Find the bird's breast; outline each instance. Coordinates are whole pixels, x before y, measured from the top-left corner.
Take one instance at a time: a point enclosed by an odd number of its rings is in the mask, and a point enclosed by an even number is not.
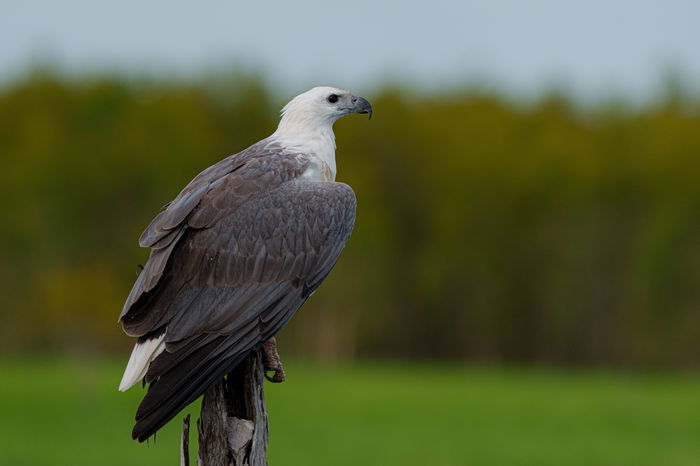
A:
[[[309,157],[310,162],[307,168],[300,177],[300,179],[310,181],[335,181],[335,170],[322,158],[312,153]]]

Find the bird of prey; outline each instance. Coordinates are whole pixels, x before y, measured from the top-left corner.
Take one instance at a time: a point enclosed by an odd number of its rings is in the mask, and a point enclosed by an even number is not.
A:
[[[185,407],[235,368],[250,352],[261,347],[283,327],[332,270],[353,228],[357,201],[350,186],[334,181],[336,175],[334,122],[349,113],[373,113],[368,100],[334,87],[316,87],[293,98],[282,110],[279,126],[272,135],[202,171],[156,216],[140,237],[139,246],[151,248],[150,256],[134,284],[119,317],[125,333],[137,339],[119,388],[123,392],[142,380],[150,386],[138,408],[132,436],[142,442],[147,439]]]

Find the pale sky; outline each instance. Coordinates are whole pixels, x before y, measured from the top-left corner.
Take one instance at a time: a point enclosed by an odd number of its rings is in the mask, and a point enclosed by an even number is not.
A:
[[[270,82],[282,90],[291,92],[322,83],[364,92],[390,80],[417,84],[431,90],[476,81],[517,94],[535,94],[553,83],[584,97],[621,93],[631,98],[646,98],[660,90],[665,71],[680,70],[692,88],[700,89],[700,0],[587,0],[507,0],[457,1],[433,0],[426,2],[363,0],[338,3],[316,0],[259,1],[205,0],[199,2],[171,0],[50,0],[0,0],[0,80],[11,79],[36,61],[51,60],[69,71],[115,69],[129,72],[196,75],[213,70],[241,67],[262,70]]]

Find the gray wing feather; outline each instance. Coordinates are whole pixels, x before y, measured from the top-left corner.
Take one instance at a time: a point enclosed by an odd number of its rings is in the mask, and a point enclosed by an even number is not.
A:
[[[222,217],[212,228],[187,230],[171,260],[166,279],[149,301],[144,303],[148,309],[137,308],[127,313],[122,321],[126,331],[133,336],[140,336],[167,325],[166,342],[173,342],[204,332],[230,334],[253,318],[269,319],[268,314],[277,310],[270,304],[289,294],[296,294],[301,304],[308,294],[308,289],[330,272],[351,232],[354,221],[354,196],[349,186],[339,183],[318,183],[294,181],[255,195],[230,215]],[[345,212],[343,216],[334,215],[336,209]]]
[[[250,196],[297,177],[306,169],[309,161],[298,154],[279,152],[279,147],[264,140],[241,152],[226,158],[205,170],[192,180],[164,210],[158,214],[145,230],[138,241],[141,246],[153,248],[150,258],[133,287],[120,313],[119,320],[122,321],[134,304],[152,290],[160,281],[171,254],[187,228],[205,228],[214,224],[223,215],[234,211],[239,206],[247,201]]]

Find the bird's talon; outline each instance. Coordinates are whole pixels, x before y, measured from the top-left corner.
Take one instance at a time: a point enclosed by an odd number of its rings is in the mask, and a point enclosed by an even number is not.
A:
[[[275,337],[272,337],[267,340],[263,346],[263,352],[264,356],[263,361],[265,374],[265,378],[272,383],[282,383],[285,379],[285,373],[279,356]],[[269,376],[267,372],[274,372],[274,376]]]
[[[267,380],[273,383],[280,383],[285,381],[285,374],[283,369],[279,368],[280,369],[266,368],[265,377]],[[275,374],[271,376],[267,374],[268,371],[273,371],[274,373]]]

